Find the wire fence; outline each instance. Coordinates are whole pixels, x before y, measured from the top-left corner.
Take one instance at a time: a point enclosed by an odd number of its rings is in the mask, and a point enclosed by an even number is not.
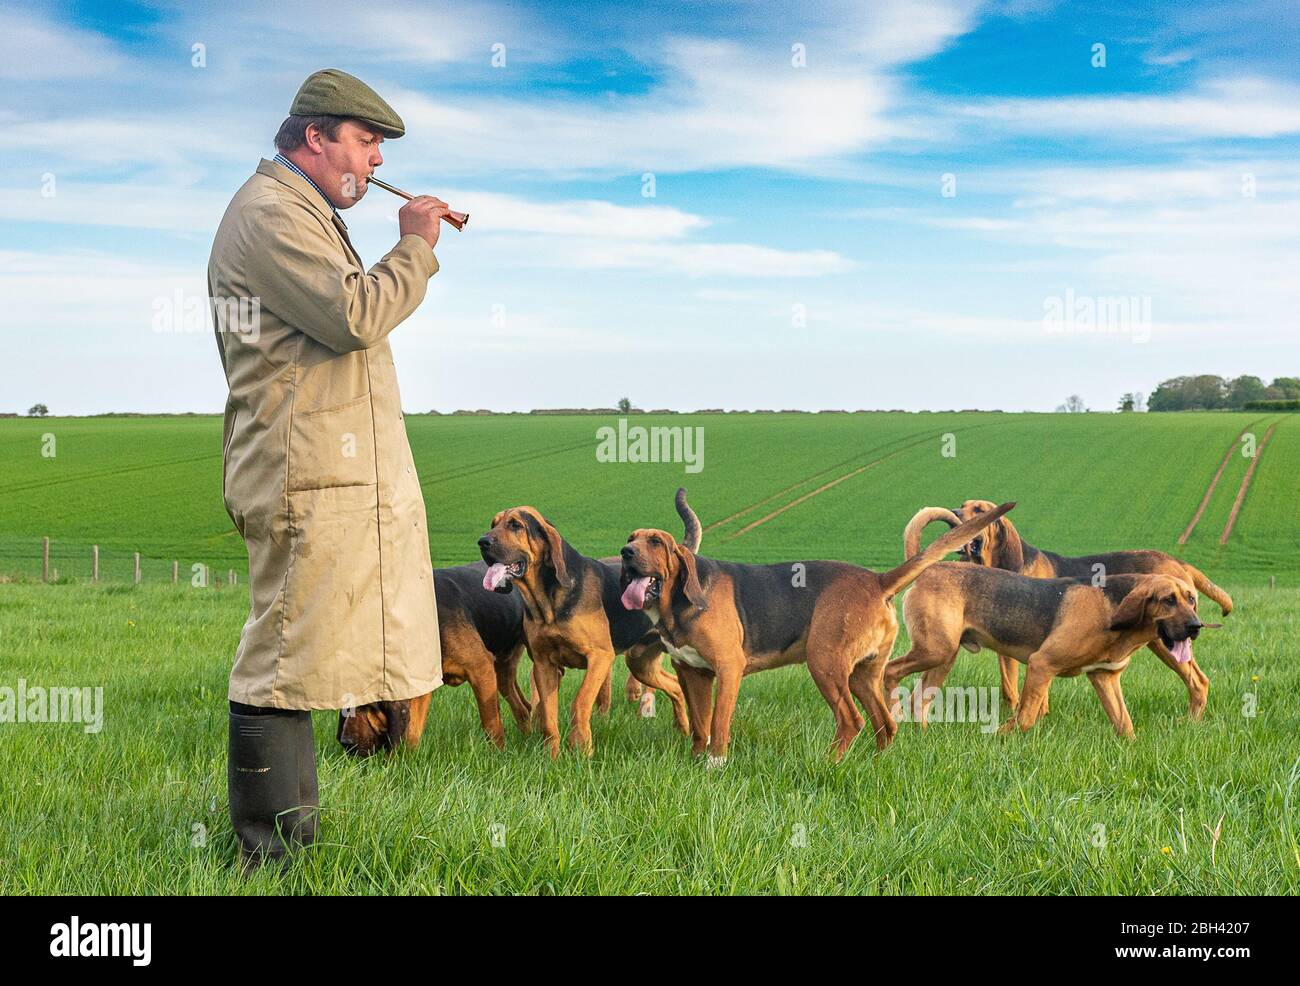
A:
[[[57,540],[49,538],[10,538],[0,538],[0,580],[13,581],[145,583],[171,583],[194,588],[220,588],[246,583],[246,571],[217,561],[188,558],[163,558],[117,547]]]

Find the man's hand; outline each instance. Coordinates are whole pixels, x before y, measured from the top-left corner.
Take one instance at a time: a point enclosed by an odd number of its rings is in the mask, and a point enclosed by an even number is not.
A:
[[[413,233],[424,238],[431,248],[435,247],[439,237],[442,219],[450,211],[447,203],[433,196],[421,195],[415,197],[398,211],[400,237]]]

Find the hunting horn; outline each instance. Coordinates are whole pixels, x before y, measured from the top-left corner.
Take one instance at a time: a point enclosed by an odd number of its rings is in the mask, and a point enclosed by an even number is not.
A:
[[[412,200],[414,196],[371,175],[366,181],[407,200]],[[449,210],[442,218],[459,231],[468,223],[469,217],[468,213],[462,213]]]

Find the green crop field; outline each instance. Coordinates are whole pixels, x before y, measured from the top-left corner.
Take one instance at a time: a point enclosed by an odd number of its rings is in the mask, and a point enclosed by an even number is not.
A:
[[[666,716],[641,721],[622,701],[595,725],[595,756],[550,758],[507,725],[508,750],[496,753],[482,740],[468,688],[439,690],[421,749],[357,763],[334,744],[332,715],[316,714],[323,810],[323,839],[288,870],[238,878],[225,802],[225,681],[246,608],[243,549],[220,502],[220,419],[212,417],[0,420],[0,685],[103,687],[103,724],[0,722],[0,893],[845,892],[1262,894],[1300,891],[1299,673],[1292,634],[1300,609],[1300,539],[1295,484],[1300,472],[1300,423],[1295,416],[1252,414],[1049,415],[895,414],[630,416],[629,425],[704,428],[703,470],[687,473],[683,463],[598,462],[596,429],[617,419],[591,416],[406,417],[425,492],[435,564],[466,562],[495,511],[522,502],[538,506],[580,551],[609,555],[640,525],[679,530],[671,495],[684,484],[705,526],[703,554],[744,561],[838,558],[883,569],[901,561],[901,530],[916,508],[977,498],[1018,500],[1013,518],[1028,542],[1065,553],[1152,546],[1188,558],[1233,594],[1238,606],[1221,630],[1198,641],[1198,660],[1212,681],[1206,719],[1189,723],[1182,683],[1149,654],[1138,654],[1123,680],[1137,738],[1116,740],[1091,688],[1079,678],[1054,685],[1051,713],[1027,736],[996,737],[976,723],[905,724],[885,755],[859,744],[839,766],[826,757],[833,717],[801,666],[760,674],[743,683],[728,767],[707,772]],[[962,656],[948,684],[996,687],[996,660],[989,652]],[[190,587],[194,564],[239,571],[241,586]],[[1219,540],[1252,461],[1256,464],[1228,543]],[[1230,450],[1220,478],[1185,546],[1177,544]],[[55,584],[41,584],[41,538],[50,537]],[[91,544],[101,546],[101,584],[89,584]],[[132,552],[142,553],[143,585],[131,585]],[[1256,461],[1240,453],[1262,439],[1275,429]]]
[[[1229,580],[1296,585],[1300,574],[1300,528],[1293,483],[1300,472],[1300,425],[1293,416],[1215,413],[1167,415],[887,414],[837,414],[632,416],[632,425],[704,428],[703,469],[688,474],[683,463],[601,463],[596,458],[596,430],[616,420],[597,416],[407,416],[409,435],[426,496],[434,564],[457,564],[476,557],[474,543],[497,509],[526,502],[539,507],[576,546],[590,554],[609,554],[638,526],[678,527],[671,500],[676,486],[684,484],[707,529],[705,553],[747,562],[826,557],[886,568],[899,562],[902,527],[920,505],[955,505],[968,498],[1020,501],[1013,520],[1030,543],[1069,553],[1143,546],[1168,550]],[[246,555],[221,503],[220,419],[213,417],[0,420],[0,573],[40,575],[41,537],[49,537],[61,575],[89,576],[91,543],[128,578],[130,554],[140,551],[152,579],[170,578],[171,562],[208,564],[217,572],[246,569]],[[1270,425],[1278,426],[1262,454],[1233,534],[1225,546],[1218,540],[1249,463],[1236,438],[1245,431],[1262,439]],[[1182,548],[1177,543],[1229,448],[1236,448],[1196,529]]]

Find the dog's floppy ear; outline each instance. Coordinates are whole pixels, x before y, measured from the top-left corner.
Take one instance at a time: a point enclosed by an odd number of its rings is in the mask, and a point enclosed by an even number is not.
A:
[[[1003,517],[998,520],[996,524],[997,557],[994,561],[995,567],[1017,573],[1022,571],[1024,564],[1023,544],[1016,528],[1007,518]]]
[[[1127,594],[1118,608],[1113,612],[1109,630],[1124,630],[1134,628],[1140,624],[1145,617],[1147,605],[1153,594],[1153,587],[1149,584],[1140,583]]]
[[[384,710],[386,714],[386,725],[385,736],[387,749],[396,749],[403,746],[410,722],[410,700],[405,700],[384,702]]]
[[[701,610],[707,609],[707,599],[698,578],[695,554],[688,548],[682,545],[676,545],[674,551],[686,573],[683,588],[688,600],[696,607]]]
[[[549,561],[556,574],[557,579],[564,588],[571,588],[574,583],[568,572],[565,564],[562,539],[555,527],[543,517],[538,517],[539,525],[547,543]]]
[[[489,529],[495,528],[507,511],[503,510],[496,513],[490,522]]]

